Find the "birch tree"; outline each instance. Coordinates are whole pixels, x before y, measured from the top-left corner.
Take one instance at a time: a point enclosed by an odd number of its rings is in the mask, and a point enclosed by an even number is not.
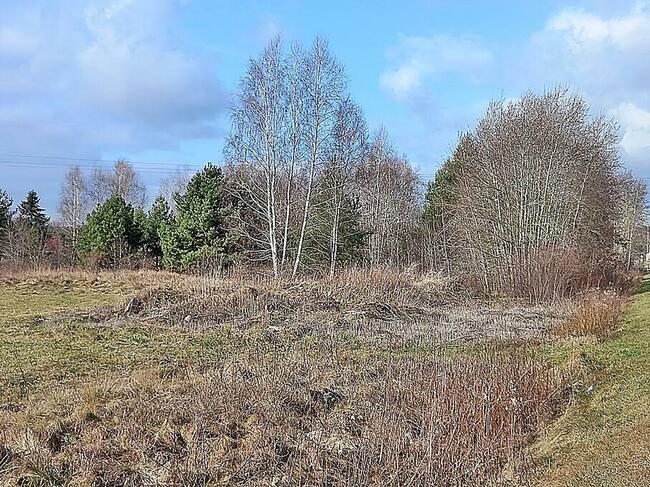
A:
[[[87,185],[83,173],[79,167],[75,166],[70,169],[66,175],[60,191],[59,213],[62,230],[73,248],[77,245],[80,230],[87,214],[88,207]]]
[[[134,167],[127,161],[123,159],[119,159],[109,171],[99,168],[95,168],[91,174],[88,186],[88,197],[95,207],[97,207],[105,202],[112,196],[120,196],[128,203],[136,208],[140,208],[144,207],[146,200],[146,189]]]
[[[295,276],[299,269],[320,172],[331,151],[336,112],[344,87],[343,70],[331,55],[324,40],[317,39],[307,52],[295,44],[286,56],[280,40],[276,39],[269,44],[259,58],[251,60],[247,71],[241,81],[232,111],[232,127],[226,148],[227,176],[231,189],[242,204],[239,210],[240,225],[244,238],[250,245],[252,259],[270,262],[275,276],[288,272]]]
[[[270,258],[274,275],[278,276],[281,272],[278,248],[278,202],[282,164],[282,144],[286,121],[284,76],[286,72],[282,55],[282,46],[279,39],[275,39],[267,47],[259,58],[250,61],[248,70],[241,81],[232,112],[232,128],[226,149],[226,157],[229,164],[228,179],[249,211],[245,213],[254,217],[254,221],[242,221],[241,227],[246,234],[245,238],[254,243],[261,250],[262,256]]]
[[[382,129],[374,134],[364,161],[357,170],[355,178],[359,193],[362,212],[366,228],[370,231],[368,247],[368,258],[370,266],[383,265],[392,265],[399,266],[410,261],[404,251],[407,241],[418,224],[421,210],[420,198],[421,182],[416,172],[405,158],[398,157],[388,138],[387,132]]]
[[[647,186],[644,181],[636,178],[629,172],[624,172],[620,178],[619,209],[620,215],[617,222],[617,229],[619,237],[621,259],[626,271],[632,269],[635,260],[645,256],[647,248],[647,236],[646,223],[648,216],[646,199],[647,195]]]
[[[339,249],[341,245],[341,234],[342,228],[349,226],[349,222],[343,221],[344,206],[356,198],[354,183],[354,178],[366,155],[367,149],[367,133],[366,124],[361,110],[349,97],[340,102],[336,112],[336,119],[333,131],[331,156],[323,171],[323,177],[326,195],[321,206],[322,210],[328,217],[329,235],[325,236],[329,241],[329,276],[334,275],[339,257]]]
[[[315,187],[318,177],[318,172],[327,161],[336,125],[339,105],[345,89],[345,80],[342,68],[330,52],[327,44],[322,38],[317,38],[304,59],[302,75],[302,87],[305,98],[305,113],[303,124],[305,132],[306,158],[306,167],[307,179],[304,200],[304,205],[298,243],[293,266],[293,276],[298,273]]]

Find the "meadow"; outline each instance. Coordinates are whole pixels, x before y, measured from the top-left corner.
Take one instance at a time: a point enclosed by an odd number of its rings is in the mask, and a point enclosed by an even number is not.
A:
[[[158,272],[38,272],[5,275],[0,286],[0,478],[3,485],[599,485],[646,485],[649,471],[649,301],[647,282],[631,297],[595,291],[551,305],[533,305],[521,300],[473,297],[454,281],[442,277],[374,270],[345,272],[332,279],[272,280],[254,274],[200,277]]]

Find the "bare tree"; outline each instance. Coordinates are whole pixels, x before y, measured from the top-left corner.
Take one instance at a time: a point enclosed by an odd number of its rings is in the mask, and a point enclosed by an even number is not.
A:
[[[312,201],[318,171],[327,160],[334,129],[336,125],[338,107],[345,89],[345,81],[342,68],[330,52],[326,42],[322,38],[317,38],[311,48],[304,61],[303,80],[302,80],[305,99],[305,116],[303,121],[305,132],[307,182],[305,192],[303,214],[298,243],[293,268],[293,276],[298,273]]]
[[[351,99],[347,98],[340,103],[336,113],[336,119],[333,131],[333,137],[331,155],[323,170],[324,185],[328,190],[327,197],[322,205],[323,209],[329,218],[330,233],[327,237],[329,241],[329,275],[334,276],[338,259],[338,253],[341,242],[342,212],[347,199],[355,193],[354,178],[366,155],[367,147],[367,133],[366,124],[360,109]]]
[[[158,195],[164,198],[168,205],[172,214],[176,214],[176,200],[174,196],[176,194],[182,194],[184,193],[191,178],[193,173],[186,169],[181,170],[177,169],[174,173],[169,175],[161,181],[158,192]]]
[[[648,216],[647,207],[647,186],[644,181],[636,178],[629,172],[625,172],[620,176],[619,217],[617,223],[620,247],[619,251],[626,270],[633,268],[634,260],[645,257],[647,244],[647,235],[646,224]]]
[[[374,135],[364,162],[359,166],[356,176],[356,183],[359,189],[362,210],[365,222],[371,233],[369,241],[368,256],[370,265],[402,265],[409,260],[405,254],[405,245],[419,223],[421,191],[421,183],[417,174],[409,163],[403,158],[398,157],[388,140],[387,132],[382,128]]]
[[[257,247],[270,257],[274,274],[278,276],[280,272],[278,256],[278,210],[279,182],[282,165],[282,137],[286,119],[286,112],[284,104],[284,78],[285,72],[280,39],[276,39],[268,45],[259,59],[250,61],[249,69],[241,81],[236,103],[232,111],[232,131],[226,147],[226,156],[229,164],[228,177],[239,196],[249,210],[246,214],[254,214],[254,221],[242,222],[241,228],[245,230],[247,239],[255,243]]]
[[[113,195],[119,195],[123,197],[126,202],[132,204],[135,208],[140,208],[144,207],[146,200],[146,189],[139,176],[132,165],[124,159],[119,159],[114,165],[111,171],[106,171],[100,168],[95,168],[91,175],[88,187],[88,196],[95,206],[99,206]]]
[[[59,207],[58,209],[62,226],[62,230],[67,237],[73,247],[77,244],[80,229],[85,219],[88,209],[88,196],[87,185],[83,174],[80,167],[76,166],[69,169],[61,188]]]
[[[539,96],[529,92],[514,104],[500,101],[491,104],[461,153],[460,172],[455,188],[453,219],[469,270],[480,276],[485,290],[522,294],[534,299],[551,296],[574,284],[576,279],[591,281],[605,278],[606,269],[610,269],[614,238],[617,156],[616,148],[617,138],[615,124],[604,117],[590,118],[588,107],[582,99],[560,88]]]
[[[336,119],[336,112],[344,85],[342,70],[330,54],[324,41],[318,39],[307,53],[295,44],[287,56],[283,54],[281,40],[277,39],[270,43],[258,59],[252,60],[240,86],[232,112],[232,130],[226,148],[227,176],[237,197],[245,207],[240,210],[241,230],[259,259],[270,261],[275,276],[287,271],[292,259],[291,270],[293,276],[298,273],[319,172],[331,152],[333,129]],[[293,225],[298,225],[298,229],[293,233]]]

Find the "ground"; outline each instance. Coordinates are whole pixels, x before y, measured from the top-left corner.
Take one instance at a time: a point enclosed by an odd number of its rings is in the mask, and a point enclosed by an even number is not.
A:
[[[567,345],[554,348],[548,352],[561,363],[580,364],[587,371],[576,385],[577,399],[558,420],[549,427],[536,445],[539,454],[549,462],[550,466],[540,484],[546,486],[650,486],[650,278],[646,278],[637,292],[630,298],[618,331],[612,339],[597,343]]]
[[[351,276],[326,288],[318,281],[278,286],[259,280],[218,282],[186,279],[171,275],[125,273],[12,276],[0,284],[0,436],[0,481],[25,485],[138,485],[152,482],[203,485],[288,485],[293,477],[311,483],[450,484],[482,485],[486,482],[523,483],[523,469],[534,470],[540,485],[647,485],[650,429],[650,350],[650,283],[631,298],[619,331],[607,341],[590,338],[548,339],[549,331],[568,318],[565,307],[546,308],[499,302],[477,303],[439,291],[441,282],[405,282],[393,277]]]

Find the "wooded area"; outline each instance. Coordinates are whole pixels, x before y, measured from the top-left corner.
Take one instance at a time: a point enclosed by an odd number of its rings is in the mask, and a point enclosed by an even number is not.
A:
[[[491,102],[474,130],[460,135],[455,151],[426,186],[406,157],[398,154],[384,129],[370,135],[361,109],[348,93],[345,71],[321,38],[307,48],[274,41],[250,64],[239,85],[231,115],[231,128],[221,166],[210,164],[189,178],[180,173],[166,181],[148,211],[145,187],[133,165],[121,159],[110,169],[96,169],[88,175],[78,167],[71,167],[61,188],[57,222],[51,222],[33,190],[15,207],[6,192],[0,191],[0,265],[9,268],[79,267],[120,268],[165,268],[175,271],[221,271],[235,266],[271,272],[276,278],[312,274],[332,276],[344,267],[391,267],[461,276],[464,284],[479,292],[520,296],[535,300],[552,298],[592,286],[616,285],[622,272],[643,264],[647,251],[646,184],[620,167],[616,121],[603,116],[593,116],[583,98],[565,88],[537,94],[529,91],[516,100]]]

